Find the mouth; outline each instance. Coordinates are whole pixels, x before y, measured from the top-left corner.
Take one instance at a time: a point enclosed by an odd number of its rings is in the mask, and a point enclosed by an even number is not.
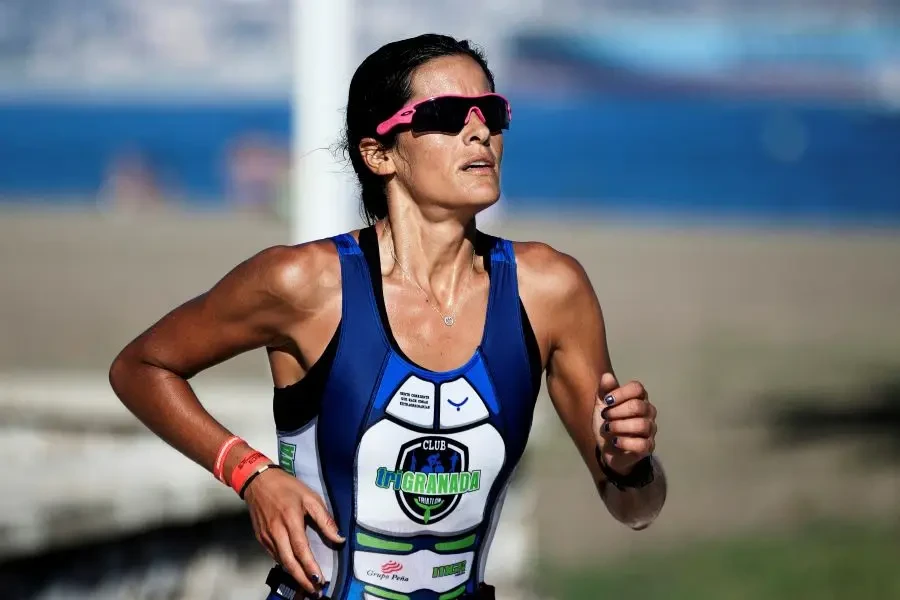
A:
[[[476,174],[486,174],[494,172],[495,162],[490,159],[476,159],[465,164],[462,168],[463,171]]]

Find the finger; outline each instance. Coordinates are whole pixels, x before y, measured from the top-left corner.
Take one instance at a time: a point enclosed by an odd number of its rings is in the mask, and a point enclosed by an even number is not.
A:
[[[607,439],[618,436],[646,437],[647,438],[652,437],[655,433],[655,423],[649,419],[645,418],[633,418],[611,421],[605,421],[601,427],[600,434]]]
[[[287,530],[281,529],[278,532],[272,535],[277,549],[279,563],[304,590],[310,594],[315,595],[319,592],[307,576],[305,570],[296,557],[292,539]]]
[[[651,454],[656,446],[653,438],[626,436],[616,436],[609,441],[616,449],[627,452],[631,452],[642,455]]]
[[[336,544],[342,544],[347,540],[340,533],[336,523],[322,502],[317,500],[316,502],[311,502],[307,510],[307,514],[313,521],[321,534],[322,534],[328,539]]]
[[[318,587],[324,584],[324,577],[318,564],[312,552],[306,532],[305,520],[302,524],[294,523],[289,524],[289,534],[294,556],[302,566],[307,576],[314,586]]]
[[[642,400],[646,398],[646,391],[641,383],[636,381],[632,381],[622,386],[606,392],[603,396],[599,396],[599,400],[607,407],[616,405],[632,399],[640,399]]]
[[[592,430],[597,431],[603,426],[604,420],[604,409],[605,407],[601,400],[598,399],[595,404],[592,413]]]
[[[610,372],[606,372],[601,376],[598,388],[598,397],[602,398],[619,387],[617,380],[614,374]]]
[[[654,408],[648,403],[638,399],[631,399],[620,404],[605,408],[601,411],[601,417],[606,420],[626,419],[640,417],[651,418]]]

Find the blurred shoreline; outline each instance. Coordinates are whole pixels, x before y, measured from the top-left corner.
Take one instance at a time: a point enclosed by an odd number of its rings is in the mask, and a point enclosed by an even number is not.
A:
[[[605,211],[673,218],[686,214],[692,218],[757,219],[841,223],[900,224],[900,205],[896,201],[900,175],[894,160],[900,153],[900,112],[863,105],[847,106],[810,99],[721,98],[709,95],[652,92],[596,93],[553,100],[527,94],[511,98],[516,113],[503,163],[503,188],[509,210],[562,207],[572,211]],[[71,103],[61,100],[35,104],[20,102],[0,104],[0,158],[0,203],[102,206],[112,210],[140,207],[153,210],[172,205],[199,211],[253,211],[284,216],[291,163],[288,155],[292,109],[289,100],[153,103],[148,101]],[[353,172],[337,152],[334,168],[351,181]]]

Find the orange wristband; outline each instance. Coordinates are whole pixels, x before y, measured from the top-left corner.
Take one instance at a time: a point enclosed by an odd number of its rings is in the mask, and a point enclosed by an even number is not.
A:
[[[252,451],[240,461],[231,473],[230,482],[231,487],[240,495],[247,480],[258,470],[263,466],[274,463],[259,451]]]
[[[213,473],[214,477],[223,483],[227,483],[224,478],[224,473],[223,473],[225,461],[228,453],[234,446],[243,441],[239,436],[232,436],[222,444],[217,455],[213,468]]]

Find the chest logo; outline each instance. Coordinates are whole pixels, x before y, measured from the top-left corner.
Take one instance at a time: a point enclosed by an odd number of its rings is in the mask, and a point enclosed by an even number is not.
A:
[[[454,402],[452,399],[448,398],[448,403],[452,406],[458,411],[460,411],[463,405],[465,405],[468,401],[468,397],[465,397],[462,401],[458,402]]]
[[[376,473],[376,486],[383,489],[393,489],[399,506],[410,519],[421,524],[435,523],[449,515],[458,505],[463,495],[480,489],[481,470],[469,471],[469,451],[466,446],[450,438],[428,436],[411,440],[399,448],[396,468],[380,467]]]

